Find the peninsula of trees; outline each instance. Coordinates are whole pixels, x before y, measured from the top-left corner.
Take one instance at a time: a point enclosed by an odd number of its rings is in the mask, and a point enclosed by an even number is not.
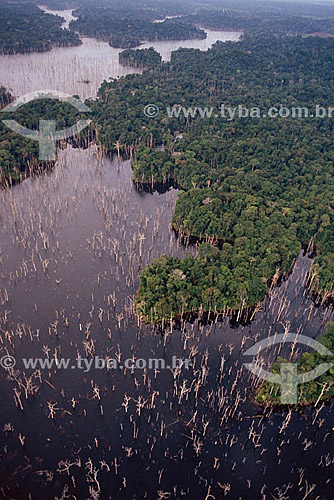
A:
[[[122,51],[119,55],[119,62],[124,65],[139,68],[152,68],[160,64],[162,59],[161,55],[152,47],[144,49],[129,49]]]
[[[190,24],[173,19],[168,19],[161,23],[156,23],[148,19],[134,18],[136,19],[115,17],[114,13],[110,12],[108,8],[93,10],[89,9],[78,12],[78,19],[71,22],[70,27],[82,34],[99,39],[99,40],[108,41],[111,46],[117,48],[130,48],[138,46],[144,41],[169,40],[204,39],[206,35],[205,31]]]
[[[73,31],[60,28],[64,20],[60,17],[45,13],[35,5],[28,3],[10,3],[3,0],[0,0],[0,54],[11,54],[37,51],[38,52],[49,51],[55,46],[68,46],[79,45],[82,43],[77,34]]]
[[[52,167],[55,162],[42,162],[38,160],[39,149],[37,141],[30,140],[23,137],[10,129],[0,119],[0,188],[4,186],[8,187],[37,172],[41,172]],[[75,110],[68,104],[57,101],[40,99],[27,104],[15,112],[15,119],[22,125],[32,130],[39,130],[39,120],[42,115],[45,119],[56,120],[57,126],[59,130],[75,124],[80,117],[80,113]],[[0,111],[12,101],[12,97],[8,91],[4,88],[0,86]],[[1,112],[1,119],[13,119],[12,113]]]

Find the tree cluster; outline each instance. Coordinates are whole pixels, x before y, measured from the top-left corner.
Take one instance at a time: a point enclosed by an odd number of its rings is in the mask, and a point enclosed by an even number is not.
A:
[[[196,27],[192,24],[173,19],[168,19],[160,23],[156,23],[149,19],[141,18],[133,18],[129,17],[121,18],[117,17],[108,7],[99,9],[92,11],[90,8],[81,12],[77,20],[71,22],[71,28],[85,35],[109,42],[112,47],[119,48],[132,48],[137,46],[144,41],[171,40],[200,39],[206,38],[206,34],[204,30]]]
[[[60,17],[45,13],[35,5],[28,3],[15,4],[0,0],[0,54],[10,54],[30,52],[38,52],[49,51],[55,46],[73,46],[81,44],[80,38],[74,31],[60,28],[64,20]]]
[[[122,51],[119,55],[119,62],[124,65],[139,68],[151,68],[155,67],[161,63],[161,55],[152,47],[144,49],[129,49]]]

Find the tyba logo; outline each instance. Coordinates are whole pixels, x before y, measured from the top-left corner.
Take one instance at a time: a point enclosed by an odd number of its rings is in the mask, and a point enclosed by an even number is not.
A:
[[[63,130],[56,130],[56,121],[39,119],[39,130],[31,130],[21,125],[15,120],[11,120],[3,119],[2,122],[13,131],[28,139],[39,141],[39,160],[44,161],[56,160],[56,145],[57,141],[70,138],[79,133],[90,124],[90,120],[80,120],[75,124]],[[81,112],[90,112],[91,110],[77,98],[69,96],[61,92],[47,90],[35,92],[22,96],[4,108],[1,112],[14,113],[27,103],[38,100],[47,99],[58,100],[70,104],[77,110]]]
[[[275,374],[267,371],[254,362],[252,363],[243,363],[246,368],[262,380],[266,380],[280,385],[281,391],[281,395],[280,399],[282,404],[297,404],[298,400],[298,385],[314,380],[323,374],[333,366],[333,363],[322,363],[316,368],[306,373],[298,374],[297,369],[297,363],[291,363],[289,362],[280,364],[280,374]],[[301,344],[310,346],[320,354],[326,356],[333,356],[333,353],[326,348],[323,344],[309,337],[297,334],[290,333],[288,334],[278,334],[263,340],[257,343],[245,352],[243,356],[255,356],[264,349],[273,345],[286,343]]]

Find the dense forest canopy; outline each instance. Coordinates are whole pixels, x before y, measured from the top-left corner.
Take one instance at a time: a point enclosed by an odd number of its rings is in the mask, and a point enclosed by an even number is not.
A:
[[[135,2],[132,0],[101,0],[98,4],[99,7],[107,7],[114,16],[119,18],[127,16],[154,20],[155,19],[161,19],[167,16],[196,14],[201,11],[214,13],[220,11],[237,11],[241,14],[245,15],[246,13],[256,15],[262,14],[262,17],[275,14],[282,17],[289,16],[301,16],[322,19],[334,16],[334,6],[329,2],[316,3],[295,1],[287,2],[279,1],[257,0],[223,0],[205,0],[138,0]],[[53,10],[72,9],[76,9],[80,12],[83,9],[92,9],[97,7],[96,0],[44,0],[42,4]],[[32,3],[40,5],[40,0],[20,0],[21,3]],[[11,3],[17,3],[15,0]],[[6,0],[10,2],[13,0]]]
[[[163,19],[167,16],[185,15],[194,12],[194,2],[190,1],[165,0],[139,0],[135,2],[131,0],[125,0],[121,2],[117,0],[102,0],[97,7],[95,0],[80,0],[72,5],[76,8],[75,12],[78,16],[82,14],[98,7],[103,9],[102,11],[96,10],[100,13],[108,10],[108,14],[114,18],[121,19],[127,18],[130,19],[137,19],[153,21],[157,19]]]
[[[100,33],[106,31],[103,19],[106,13],[112,21],[116,19],[123,20],[136,21],[140,24],[144,21],[152,21],[170,16],[179,16],[179,20],[192,26],[199,26],[213,29],[228,30],[240,30],[250,33],[299,33],[303,34],[320,33],[329,33],[334,34],[334,7],[329,3],[319,5],[301,2],[271,2],[267,1],[251,2],[240,0],[236,2],[228,0],[222,3],[218,1],[202,2],[194,0],[175,2],[171,0],[167,2],[144,0],[134,3],[128,0],[120,4],[115,0],[105,0],[99,4],[100,9],[96,10],[96,4],[91,0],[82,0],[72,5],[77,7],[76,14],[80,16],[80,23],[86,31]],[[147,36],[152,36],[152,28],[144,24],[139,28],[147,31]],[[90,28],[87,25],[89,19],[94,22],[95,26]],[[90,16],[94,8],[94,19]],[[165,29],[161,28],[164,33],[165,40]],[[161,32],[157,36],[164,36]]]
[[[140,18],[132,18],[128,16],[124,18],[120,18],[107,8],[101,8],[93,11],[89,9],[81,11],[77,11],[78,19],[71,22],[70,27],[75,30],[85,35],[99,39],[108,41],[111,46],[118,48],[124,48],[137,47],[142,41],[171,40],[200,39],[207,37],[205,32],[191,24],[173,19],[168,19],[161,23],[156,23],[150,19]]]
[[[334,34],[334,7],[328,5],[311,9],[303,4],[285,4],[265,3],[265,2],[258,7],[247,8],[241,10],[237,5],[230,8],[210,9],[199,9],[194,13],[182,17],[183,20],[194,24],[199,24],[204,27],[222,30],[242,30],[247,33],[274,33],[301,34],[324,33]]]
[[[308,35],[315,33],[334,34],[334,8],[328,4],[319,6],[299,4],[283,4],[279,2],[260,2],[253,4],[242,2],[233,3],[227,2],[222,5],[218,2],[205,4],[194,1],[177,3],[171,2],[164,2],[153,3],[145,0],[134,5],[131,1],[120,6],[113,1],[104,3],[97,9],[88,3],[82,2],[80,6],[75,12],[79,19],[72,22],[71,27],[87,35],[101,38],[109,41],[112,46],[125,48],[134,47],[139,44],[141,40],[155,40],[193,38],[199,38],[205,36],[199,34],[197,26],[220,30],[240,30],[249,33],[285,33],[294,34],[298,33]],[[168,19],[162,23],[154,23],[155,19],[162,19],[167,16],[178,16],[178,19]]]
[[[88,36],[108,41],[111,46],[119,48],[132,48],[138,46],[142,41],[194,39],[205,38],[205,32],[200,28],[208,28],[220,30],[240,30],[248,33],[313,34],[334,35],[334,7],[328,4],[318,6],[313,4],[270,2],[245,2],[241,0],[237,2],[200,2],[193,0],[178,2],[171,0],[164,2],[160,0],[142,0],[135,2],[128,0],[121,3],[117,0],[104,0],[97,5],[94,0],[50,0],[46,3],[50,9],[72,8],[78,19],[72,22],[69,30],[61,29],[62,18],[46,14],[38,9],[39,1],[15,3],[9,0],[0,0],[0,11],[3,22],[0,31],[0,52],[8,53],[50,50],[55,45],[65,46],[79,44],[80,40],[75,30]],[[154,21],[166,19],[163,23]]]
[[[237,118],[232,121],[214,118],[187,117],[169,118],[164,111],[155,119],[143,117],[144,104],[154,103],[162,110],[177,104],[184,106],[215,106],[218,110],[221,103],[231,106],[258,106],[263,110],[269,106],[314,106],[315,102],[330,107],[333,97],[333,39],[295,37],[249,36],[241,44],[218,44],[207,53],[184,49],[174,53],[170,64],[161,66],[159,70],[101,85],[100,94],[105,106],[96,106],[99,139],[107,149],[115,150],[116,146],[134,153],[133,165],[135,181],[152,186],[172,181],[182,190],[177,203],[173,220],[173,227],[187,237],[194,236],[207,241],[219,240],[219,246],[208,260],[202,250],[200,265],[189,257],[185,262],[164,257],[142,273],[137,302],[138,311],[145,319],[156,321],[198,309],[220,311],[255,306],[266,292],[269,283],[275,275],[289,271],[300,250],[314,240],[317,254],[312,271],[312,288],[324,296],[329,296],[333,287],[331,236],[333,221],[333,184],[332,171],[334,152],[331,142],[333,124],[331,118]],[[106,111],[110,105],[113,110],[113,117]],[[163,151],[155,149],[163,144]]]
[[[221,312],[254,306],[263,298],[273,277],[289,271],[300,250],[312,241],[317,252],[310,278],[312,289],[324,297],[331,297],[334,278],[332,244],[333,224],[333,176],[334,148],[332,144],[333,123],[331,118],[236,118],[232,121],[214,117],[167,117],[166,106],[213,106],[217,108],[223,103],[230,106],[257,106],[264,110],[269,106],[313,106],[315,102],[325,106],[333,103],[333,56],[334,40],[315,37],[248,36],[240,43],[219,43],[207,52],[185,49],[174,52],[170,63],[159,65],[156,69],[101,84],[98,101],[89,103],[94,115],[93,126],[102,147],[109,152],[120,151],[133,156],[134,177],[137,183],[151,186],[172,182],[181,189],[172,222],[175,229],[187,239],[192,236],[218,246],[202,245],[199,259],[188,258],[184,261],[164,257],[142,273],[137,302],[138,313],[147,320],[157,321],[188,312],[201,310]],[[16,159],[36,145],[30,141],[28,149],[17,136],[7,143],[9,131],[2,126],[2,154],[10,154]],[[143,111],[147,103],[154,103],[162,110],[156,118],[146,117]],[[12,159],[2,158],[3,176],[8,177]]]
[[[83,133],[88,139],[94,138],[105,153],[122,153],[132,158],[133,176],[138,186],[153,190],[173,186],[180,189],[171,224],[183,241],[198,243],[198,257],[190,255],[183,259],[163,255],[142,271],[135,304],[139,317],[146,322],[164,322],[194,313],[243,314],[249,318],[272,284],[289,272],[302,248],[310,250],[315,258],[308,277],[309,290],[322,302],[334,299],[334,176],[333,116],[291,116],[270,118],[266,112],[269,107],[304,108],[314,113],[316,104],[325,109],[334,104],[334,38],[334,8],[329,5],[262,3],[215,6],[205,4],[168,2],[154,3],[145,0],[135,4],[107,2],[92,12],[89,0],[75,4],[79,18],[72,26],[87,35],[105,39],[113,46],[131,47],[146,39],[191,38],[205,36],[195,25],[218,29],[240,29],[246,33],[241,43],[218,43],[207,52],[191,49],[181,49],[173,53],[170,63],[162,63],[160,55],[153,49],[124,50],[120,55],[120,63],[146,68],[142,75],[132,75],[102,83],[97,100],[89,102],[93,119],[90,130]],[[34,4],[26,3],[20,12],[27,24],[19,25],[15,6],[1,2],[0,6],[7,21],[3,30],[11,36],[2,38],[2,52],[48,50],[55,44],[71,44],[79,41],[74,32],[61,29],[62,18],[44,15]],[[38,161],[38,143],[22,138],[0,122],[0,184],[8,186],[41,168],[51,167]],[[61,103],[40,101],[24,106],[16,115],[17,122],[37,130],[39,118],[57,119],[57,130],[71,125],[79,119],[78,112]],[[332,397],[332,369],[319,380],[303,385],[299,393],[299,403],[304,404]],[[279,402],[279,387],[265,382],[256,396],[258,403],[274,405]],[[218,113],[223,105],[232,109],[257,107],[261,117],[235,116],[231,119]],[[326,360],[317,353],[306,353],[298,361],[299,371],[306,372]],[[333,325],[330,325],[323,342],[330,350],[334,348]],[[4,88],[0,88],[0,109],[8,104],[12,98]],[[154,104],[159,111],[155,117],[144,114],[147,104]],[[191,113],[190,109],[213,109],[214,113]],[[183,16],[154,24],[167,15]],[[28,31],[27,39],[21,34],[22,25]],[[56,1],[50,0],[49,7],[59,7]],[[166,109],[177,111],[171,116]]]
[[[64,20],[60,17],[45,13],[35,5],[28,3],[10,3],[3,0],[0,0],[0,54],[10,54],[37,51],[41,52],[50,50],[55,46],[66,46],[79,45],[81,42],[77,34],[73,31],[60,28]]]
[[[166,113],[166,107],[211,107],[219,111],[221,105],[250,107],[255,106],[264,112],[269,106],[302,107],[331,106],[334,101],[333,39],[327,38],[263,33],[262,18],[255,33],[248,29],[241,43],[218,43],[208,52],[186,49],[174,52],[170,63],[157,64],[154,69],[101,84],[98,101],[88,103],[94,112],[92,127],[99,143],[104,150],[111,153],[118,151],[132,156],[135,182],[153,188],[174,183],[180,190],[172,222],[174,228],[184,239],[195,238],[201,244],[199,258],[188,257],[184,261],[164,256],[142,272],[136,304],[140,316],[147,321],[159,321],[198,310],[221,312],[249,309],[263,299],[270,283],[289,271],[301,249],[310,246],[316,254],[310,276],[310,287],[320,298],[331,299],[334,285],[333,222],[333,201],[334,187],[332,171],[334,161],[333,122],[331,118],[275,117],[235,117],[232,121],[222,117],[179,114],[172,117]],[[36,144],[12,137],[11,133],[1,125],[2,179],[17,178],[24,167],[25,158],[33,158]],[[100,35],[111,36],[109,21],[114,15],[112,4],[101,17],[101,10],[91,14],[82,7],[82,22],[95,15],[97,24],[87,22],[87,29],[102,29]],[[152,13],[145,18],[143,4],[138,4],[143,25],[187,26],[183,20],[152,24]],[[225,19],[232,15],[230,9],[204,9],[213,20]],[[153,51],[124,51],[122,55],[137,61],[148,54],[156,59]],[[144,115],[144,108],[149,103],[155,104],[161,111],[155,118]],[[134,33],[135,21],[122,31],[123,41],[128,41]],[[304,32],[303,22],[312,23],[316,18],[300,17],[295,29]],[[257,11],[246,9],[237,16],[256,19]],[[65,113],[65,120],[70,119],[71,111]],[[60,118],[65,111],[58,108]]]

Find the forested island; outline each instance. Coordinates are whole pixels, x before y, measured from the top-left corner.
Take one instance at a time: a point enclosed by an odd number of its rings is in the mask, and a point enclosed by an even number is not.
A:
[[[206,38],[206,34],[204,30],[196,27],[191,24],[172,19],[168,19],[162,23],[155,23],[151,20],[138,18],[134,19],[130,18],[121,18],[117,17],[107,8],[103,9],[98,9],[92,12],[90,8],[83,12],[77,11],[78,19],[71,22],[70,27],[82,34],[99,39],[99,40],[108,41],[111,46],[117,48],[130,48],[138,46],[144,41],[169,40],[202,39]]]
[[[74,31],[60,28],[64,20],[61,17],[47,14],[36,6],[30,3],[23,3],[17,4],[0,0],[0,17],[1,21],[0,32],[0,54],[8,54],[49,51],[56,46],[76,46],[82,43],[79,37]]]
[[[63,4],[63,8],[75,8],[75,15],[79,16],[85,13],[93,10],[98,14],[102,14],[107,11],[110,16],[119,19],[129,19],[148,20],[153,21],[158,20],[162,20],[169,16],[181,16],[191,14],[196,8],[198,2],[192,0],[188,2],[181,2],[177,0],[138,0],[134,2],[130,0],[124,0],[120,2],[117,0],[101,0],[97,6],[95,0],[81,0],[74,2],[59,0],[48,0],[46,3],[53,8],[53,6]]]
[[[41,172],[54,166],[54,161],[50,162],[43,162],[38,160],[39,147],[37,141],[27,139],[9,129],[6,125],[2,123],[2,119],[13,119],[12,113],[1,112],[0,129],[0,188],[4,186],[9,187],[32,175],[37,172]],[[56,120],[56,126],[59,131],[76,123],[81,115],[68,104],[53,100],[41,99],[25,105],[15,112],[15,118],[18,123],[32,130],[39,130],[39,120],[42,115],[45,119]],[[11,94],[3,87],[0,90],[0,111],[13,100]]]
[[[119,55],[119,62],[124,65],[126,65],[137,68],[152,68],[160,64],[162,59],[161,55],[152,47],[144,49],[129,49],[122,51]]]

